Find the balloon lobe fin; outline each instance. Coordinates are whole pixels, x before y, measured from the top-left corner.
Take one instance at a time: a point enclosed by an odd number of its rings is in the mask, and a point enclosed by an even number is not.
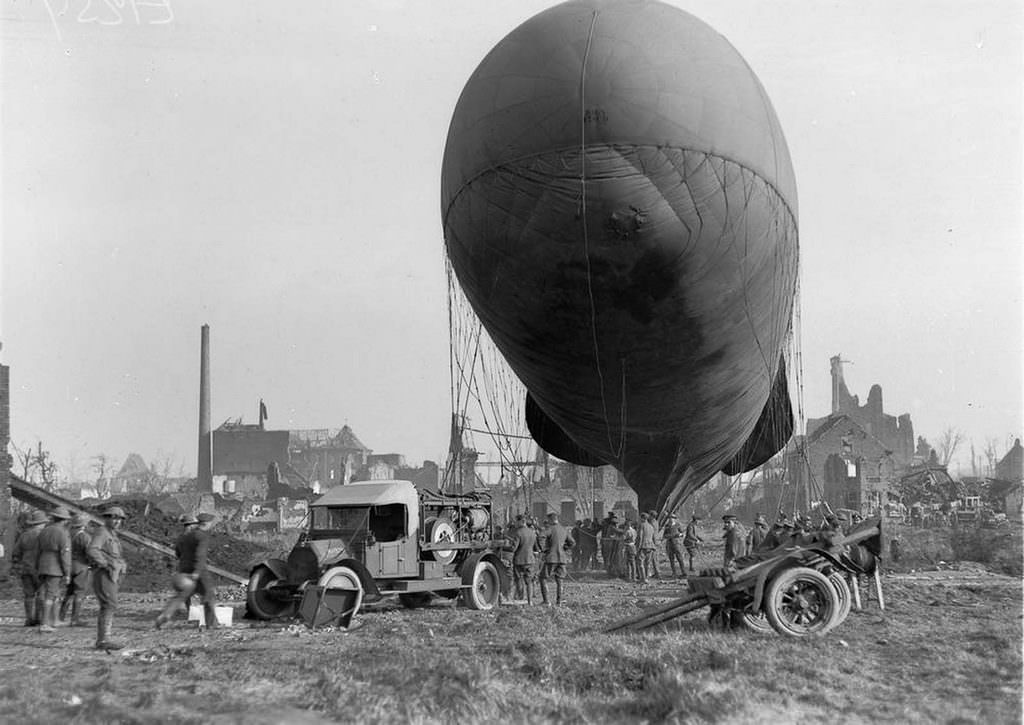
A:
[[[577,465],[593,467],[604,465],[608,463],[587,451],[574,442],[566,432],[544,412],[528,392],[526,398],[525,413],[526,421],[529,432],[538,445],[549,454],[569,463]]]

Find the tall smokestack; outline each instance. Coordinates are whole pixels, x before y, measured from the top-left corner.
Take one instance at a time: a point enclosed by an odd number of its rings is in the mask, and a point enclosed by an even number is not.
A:
[[[198,491],[203,492],[212,492],[212,445],[210,399],[210,364],[209,341],[209,325],[203,324],[201,330],[200,389],[199,414],[199,436],[198,459]]]

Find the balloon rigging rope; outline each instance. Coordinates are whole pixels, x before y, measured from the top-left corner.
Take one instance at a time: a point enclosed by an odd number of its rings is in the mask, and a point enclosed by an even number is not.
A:
[[[605,382],[602,369],[597,329],[596,306],[594,295],[591,262],[589,252],[589,240],[587,223],[586,152],[586,111],[585,94],[586,72],[596,24],[599,11],[594,10],[592,17],[582,63],[579,86],[580,106],[580,210],[586,267],[587,289],[590,306],[591,332],[594,349],[595,366],[599,381],[602,409],[609,449],[615,459],[621,458],[624,446],[625,431],[624,419],[620,419],[620,438],[618,446],[613,443],[611,426],[605,390]],[[625,387],[625,372],[623,368],[623,387]],[[625,396],[621,404],[625,409]],[[620,418],[624,417],[620,412]]]

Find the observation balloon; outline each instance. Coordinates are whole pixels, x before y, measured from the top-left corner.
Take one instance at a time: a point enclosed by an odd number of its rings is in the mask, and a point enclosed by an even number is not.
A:
[[[796,184],[784,136],[765,90],[738,52],[712,28],[683,10],[652,0],[578,0],[555,6],[523,23],[495,46],[468,80],[453,114],[443,160],[441,206],[446,252],[460,285],[491,338],[527,390],[526,416],[531,436],[551,455],[579,465],[615,465],[638,494],[640,509],[674,509],[719,471],[736,474],[759,466],[783,447],[794,429],[785,368],[797,280],[798,250]]]

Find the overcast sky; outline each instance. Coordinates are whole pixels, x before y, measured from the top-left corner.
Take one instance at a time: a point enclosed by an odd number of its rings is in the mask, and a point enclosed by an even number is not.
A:
[[[2,224],[0,357],[11,369],[13,442],[23,447],[41,440],[64,468],[88,476],[91,457],[103,452],[120,462],[130,451],[195,472],[200,325],[211,324],[214,425],[239,416],[252,423],[262,396],[273,428],[350,427],[375,452],[400,452],[413,463],[446,455],[450,413],[447,298],[439,208],[440,165],[449,121],[462,86],[486,52],[515,26],[554,2],[533,0],[405,0],[284,2],[2,0]],[[949,425],[962,429],[980,451],[993,438],[1001,451],[1022,431],[1022,6],[1019,0],[789,0],[672,0],[722,33],[748,61],[772,98],[793,157],[800,200],[804,406],[807,417],[826,415],[830,405],[829,356],[844,354],[848,387],[864,401],[871,384],[881,384],[887,413],[911,413],[916,434],[935,440]]]

